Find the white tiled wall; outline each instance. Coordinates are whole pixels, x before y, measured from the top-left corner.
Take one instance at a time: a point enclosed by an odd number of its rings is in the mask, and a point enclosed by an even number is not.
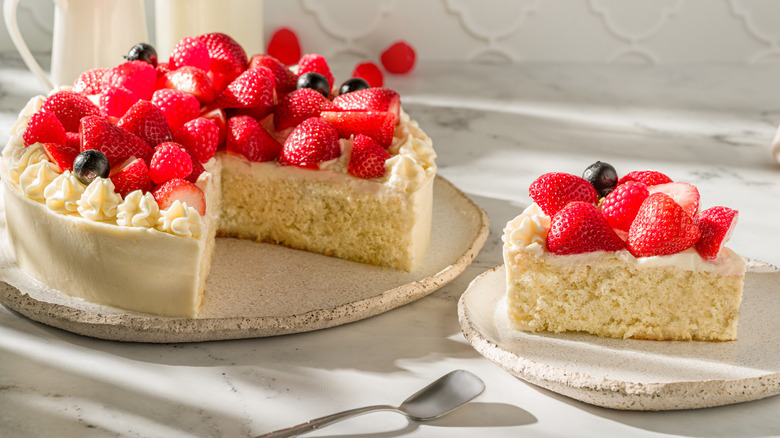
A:
[[[291,26],[299,35],[304,51],[321,53],[329,57],[353,59],[376,59],[381,50],[395,40],[403,38],[413,45],[422,59],[506,62],[603,62],[655,64],[660,63],[719,62],[758,64],[763,63],[780,63],[780,1],[772,0],[264,0],[264,20],[266,37],[279,26]],[[19,15],[20,26],[34,51],[50,51],[53,3],[49,0],[21,0]],[[4,29],[0,34],[0,50],[14,50]],[[152,0],[146,0],[150,26],[153,32]]]

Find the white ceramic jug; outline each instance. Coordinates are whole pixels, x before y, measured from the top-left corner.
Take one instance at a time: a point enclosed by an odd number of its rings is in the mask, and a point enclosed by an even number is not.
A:
[[[143,0],[54,0],[55,10],[51,67],[51,81],[31,54],[19,31],[16,16],[17,7],[20,0],[4,0],[4,16],[7,28],[14,44],[28,67],[49,90],[58,85],[69,85],[85,70],[98,67],[109,67],[119,64],[132,46],[141,42],[148,42],[148,38]]]

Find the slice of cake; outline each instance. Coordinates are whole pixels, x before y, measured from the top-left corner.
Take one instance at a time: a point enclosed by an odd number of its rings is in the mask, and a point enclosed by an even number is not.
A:
[[[615,175],[610,185],[589,177],[593,183],[571,174],[551,173],[540,176],[529,188],[535,202],[507,224],[503,234],[509,320],[512,327],[522,331],[583,332],[605,337],[663,340],[723,341],[736,339],[738,315],[746,266],[741,257],[722,245],[728,240],[737,218],[737,212],[724,207],[715,207],[699,212],[699,194],[693,185],[673,182],[661,173],[648,171],[629,173],[618,181]],[[600,177],[609,172],[604,163],[596,163]]]
[[[48,286],[75,297],[128,310],[167,316],[196,317],[203,299],[217,235],[269,242],[363,263],[411,271],[421,265],[430,242],[435,155],[431,140],[401,108],[398,92],[384,88],[372,88],[363,80],[350,79],[335,97],[329,92],[335,85],[324,58],[309,53],[295,72],[267,55],[246,56],[241,47],[225,34],[206,34],[179,46],[169,62],[156,64],[156,56],[142,56],[133,49],[129,60],[115,68],[86,71],[73,85],[32,99],[21,113],[3,153],[2,172],[9,248],[22,270]],[[154,49],[143,45],[141,52]]]

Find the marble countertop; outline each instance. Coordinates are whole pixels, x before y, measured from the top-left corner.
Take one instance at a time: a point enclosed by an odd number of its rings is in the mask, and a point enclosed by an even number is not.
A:
[[[316,332],[263,339],[167,345],[130,344],[91,339],[42,325],[0,307],[0,436],[121,437],[249,437],[345,409],[379,403],[396,404],[437,377],[461,367],[483,378],[488,389],[474,402],[441,419],[425,423],[409,422],[393,412],[367,415],[326,428],[309,436],[426,437],[522,436],[639,437],[682,436],[759,437],[780,436],[780,396],[736,405],[690,411],[646,412],[615,411],[584,404],[518,380],[474,351],[460,332],[456,309],[458,298],[475,276],[502,263],[500,238],[502,226],[528,203],[527,186],[536,176],[552,170],[578,174],[596,159],[612,163],[621,172],[653,168],[698,186],[704,206],[725,205],[740,210],[740,222],[729,246],[744,256],[780,266],[780,167],[773,162],[769,147],[780,119],[780,67],[709,65],[647,67],[608,65],[489,65],[434,63],[419,65],[411,76],[388,78],[388,85],[402,93],[405,108],[435,140],[440,173],[465,192],[491,216],[491,234],[473,264],[456,280],[424,299],[364,321]],[[0,143],[5,144],[11,124],[27,99],[43,90],[14,56],[0,56]],[[335,66],[336,73],[348,71],[348,66]]]

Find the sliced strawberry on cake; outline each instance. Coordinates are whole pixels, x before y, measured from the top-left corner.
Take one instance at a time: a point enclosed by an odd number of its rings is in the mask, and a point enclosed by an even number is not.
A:
[[[95,115],[100,115],[100,109],[83,94],[71,91],[58,91],[46,98],[41,107],[41,111],[48,111],[55,115],[62,125],[66,132],[78,132],[79,124],[80,119],[86,116]]]
[[[645,199],[649,196],[649,192],[645,184],[635,181],[628,181],[617,187],[607,195],[601,205],[601,212],[613,228],[623,231],[628,232],[632,223]]]
[[[570,202],[579,201],[586,202],[595,205],[598,201],[598,196],[593,186],[589,182],[582,178],[571,174],[559,172],[550,172],[542,175],[532,182],[529,188],[529,194],[534,201],[542,210],[548,216],[553,217],[556,213]]]
[[[383,177],[386,172],[385,163],[391,156],[384,148],[371,138],[361,134],[354,136],[348,168],[348,172],[357,177],[366,179],[379,178]]]
[[[306,119],[314,117],[319,117],[322,112],[336,109],[333,103],[316,91],[308,88],[302,88],[285,95],[273,109],[274,117],[274,127],[276,131],[279,131],[296,126]]]
[[[198,69],[204,72],[208,70],[211,64],[211,59],[207,45],[198,37],[189,36],[181,39],[173,48],[169,57],[169,66],[171,70],[176,70],[186,66],[190,66]]]
[[[694,246],[703,259],[716,260],[725,244],[730,238],[738,219],[738,211],[726,207],[716,206],[707,209],[699,213],[694,219],[701,232],[701,236]]]
[[[114,185],[116,193],[120,194],[123,198],[133,191],[140,190],[144,192],[150,191],[152,187],[152,182],[150,178],[149,169],[145,161],[139,158],[131,157],[111,172],[110,177]]]
[[[664,184],[674,182],[671,178],[661,172],[650,170],[644,171],[632,171],[619,178],[618,185],[622,184],[627,181],[636,181],[644,183],[648,187],[660,184]]]
[[[679,182],[680,183],[670,183],[658,184],[648,187],[649,194],[658,193],[663,193],[669,196],[679,204],[680,204],[689,216],[694,217],[699,213],[700,195],[697,188],[691,184]]]
[[[102,114],[109,117],[118,118],[122,117],[130,107],[140,100],[140,97],[125,87],[117,86],[105,89],[100,96],[98,101]]]
[[[138,100],[121,118],[116,125],[136,135],[146,142],[152,148],[161,143],[173,141],[173,135],[169,125],[164,115],[160,109],[150,101],[142,100]]]
[[[340,138],[348,138],[353,135],[362,134],[371,137],[383,147],[388,148],[392,143],[396,120],[396,116],[392,112],[382,111],[322,111],[320,117],[333,125],[337,130]]]
[[[169,208],[176,200],[193,208],[203,217],[206,213],[206,203],[203,191],[196,185],[183,179],[171,179],[156,187],[152,192],[152,194],[157,202],[160,209],[163,210]]]
[[[273,74],[268,68],[262,67],[256,67],[245,71],[227,86],[227,88],[217,97],[216,105],[221,108],[253,108],[260,112],[270,113],[274,103],[274,93],[275,95]]]
[[[181,179],[185,178],[191,174],[193,169],[192,159],[185,149],[180,144],[173,142],[169,142],[158,145],[155,149],[149,164],[149,172],[151,180],[156,184],[160,184],[171,179]]]
[[[248,58],[246,53],[242,47],[231,37],[223,33],[210,33],[196,37],[206,44],[211,60],[208,73],[216,90],[220,92],[244,71],[248,68]]]
[[[228,132],[226,142],[226,151],[242,155],[251,161],[256,162],[272,161],[278,158],[283,146],[263,128],[259,122],[250,116],[236,116],[228,119]]]
[[[51,162],[56,164],[60,169],[61,173],[67,170],[73,171],[73,162],[80,152],[78,148],[71,145],[52,143],[43,143],[42,145],[45,152]]]
[[[123,88],[128,90],[141,99],[149,100],[154,92],[157,76],[156,70],[151,64],[141,61],[136,60],[123,63],[106,71],[102,79],[102,86],[103,90],[108,90],[114,88]]]
[[[193,95],[177,90],[165,88],[155,91],[151,100],[162,112],[168,122],[171,131],[175,133],[184,123],[197,117],[200,115],[200,102]]]
[[[72,91],[85,94],[86,95],[96,95],[102,93],[103,91],[102,81],[103,77],[108,70],[107,68],[93,68],[82,73],[74,82]]]
[[[335,82],[334,76],[332,74],[329,66],[326,60],[322,55],[316,54],[304,54],[298,62],[298,69],[297,74],[299,78],[304,74],[310,72],[317,73],[325,77],[328,83],[328,90],[332,89]]]
[[[216,91],[211,80],[205,71],[193,66],[184,66],[166,73],[158,78],[156,85],[156,89],[166,88],[175,89],[193,95],[202,104],[208,104],[213,102],[216,97]]]
[[[266,67],[273,73],[275,88],[278,95],[288,93],[296,89],[297,83],[297,77],[293,72],[278,60],[272,56],[263,54],[258,54],[251,57],[249,64],[249,69],[260,67]]]
[[[174,137],[176,142],[180,144],[200,163],[210,160],[214,155],[217,149],[219,142],[219,127],[212,121],[203,117],[199,117],[185,123],[176,133]]]
[[[341,110],[363,110],[388,111],[393,113],[398,117],[400,109],[400,97],[398,93],[393,90],[385,88],[368,88],[368,89],[353,91],[346,94],[341,94],[333,99],[333,104]]]
[[[285,142],[279,160],[282,165],[293,165],[306,168],[317,169],[319,163],[337,158],[341,155],[338,132],[334,126],[322,118],[311,118],[304,121],[295,128]]]
[[[66,144],[67,140],[66,132],[61,123],[54,114],[46,111],[38,111],[29,118],[26,129],[22,137],[25,146],[29,146],[35,143],[45,143]]]
[[[153,150],[146,142],[136,135],[121,128],[111,123],[107,119],[95,116],[82,117],[80,127],[81,151],[94,149],[103,153],[107,158],[111,166],[115,166],[132,156],[147,160],[151,158]]]

